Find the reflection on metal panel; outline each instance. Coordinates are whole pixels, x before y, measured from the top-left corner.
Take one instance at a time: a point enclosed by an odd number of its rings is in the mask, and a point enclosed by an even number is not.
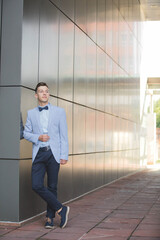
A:
[[[87,27],[86,31],[90,38],[95,42],[96,42],[96,33],[97,21],[96,17],[97,11],[97,1],[95,0],[87,0]]]
[[[73,183],[74,183],[73,172],[73,163],[72,156],[70,156],[68,162],[65,166],[61,166],[60,169],[58,185],[58,195],[59,200],[63,202],[65,198],[65,201],[67,201],[73,198],[74,198]],[[63,192],[62,190],[63,188]]]
[[[58,106],[64,108],[65,112],[66,112],[66,116],[68,129],[68,133],[69,149],[69,154],[72,154],[73,152],[72,148],[73,143],[72,139],[73,135],[73,104],[69,102],[65,101],[59,99],[58,102]]]
[[[97,3],[97,43],[104,51],[106,46],[105,46],[106,30],[106,21],[105,17],[106,19],[105,3],[107,1],[103,0],[98,0]]]
[[[79,28],[75,27],[75,44],[74,63],[74,102],[80,103],[81,104],[86,104],[86,36]]]
[[[104,160],[105,154],[103,153],[96,153],[96,172],[95,181],[96,179],[95,183],[96,187],[99,187],[103,185],[104,183]]]
[[[86,117],[85,121],[86,125],[86,152],[88,153],[97,151],[96,150],[95,146],[96,144],[96,131],[95,124],[96,122],[95,111],[91,109],[88,109],[86,112]]]
[[[76,155],[78,156],[73,156],[73,161],[72,165],[73,169],[73,196],[74,198],[79,196],[83,194],[85,191],[85,155]]]
[[[88,38],[87,39],[87,45],[86,62],[86,106],[87,106],[91,107],[95,109],[96,105],[96,47],[94,43]]]
[[[106,42],[106,53],[110,55],[111,56],[112,56],[112,52],[113,38],[113,22],[112,18],[113,20],[112,14],[113,16],[113,11],[112,4],[113,6],[112,0],[107,0],[106,3],[106,9],[105,7],[106,11],[106,38],[105,36]]]
[[[57,90],[58,68],[58,39],[59,17],[59,13],[57,9],[49,2],[44,0],[42,0],[42,3],[40,11],[40,28],[39,49],[39,81],[42,82],[46,82],[50,87],[50,94],[57,95]]]
[[[85,108],[81,106],[75,104],[74,107],[73,114],[73,152],[74,154],[85,153]]]
[[[87,10],[87,6],[86,4],[87,0],[75,0],[75,22],[85,33],[86,31],[86,25],[87,15],[86,17]]]
[[[61,11],[65,13],[65,15],[68,15],[66,16],[74,21],[74,0],[66,0],[68,1],[64,0],[51,0],[52,2],[56,4],[57,7],[61,9]]]
[[[38,55],[39,55],[38,51],[39,45],[38,47],[39,37],[39,1],[37,0],[33,1],[31,0],[27,0],[29,1],[24,1],[24,9],[23,22],[22,43],[22,71],[21,76],[22,76],[21,80],[21,84],[23,85],[34,89],[38,81]]]
[[[96,107],[99,111],[100,110],[104,111],[105,107],[104,105],[105,101],[104,102],[105,86],[105,66],[106,68],[105,59],[105,55],[103,51],[97,47],[97,77],[96,94]]]
[[[106,184],[110,182],[111,182],[112,179],[111,178],[112,161],[112,152],[106,152],[104,158],[105,156],[104,165],[104,183]]]
[[[104,126],[105,122],[104,116],[104,113],[98,112],[97,110],[96,115],[96,152],[104,151],[104,142],[105,144],[104,137],[104,132],[105,134],[104,128],[105,130]]]
[[[61,12],[60,16],[59,45],[59,81],[58,96],[65,99],[73,101],[73,60],[74,32],[74,24],[70,21],[69,21],[67,17],[65,17]]]
[[[94,189],[96,185],[96,163],[95,154],[88,154],[84,157],[86,157],[85,168],[85,192],[86,192],[90,191]]]

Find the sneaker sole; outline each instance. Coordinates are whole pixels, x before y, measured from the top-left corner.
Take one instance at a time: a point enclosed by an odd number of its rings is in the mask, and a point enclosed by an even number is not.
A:
[[[46,229],[54,229],[55,227],[56,226],[50,227],[52,226],[45,226]]]
[[[70,208],[71,207],[67,206],[66,219],[66,220],[62,227],[61,226],[62,230],[66,225],[68,221],[68,216],[70,209]]]

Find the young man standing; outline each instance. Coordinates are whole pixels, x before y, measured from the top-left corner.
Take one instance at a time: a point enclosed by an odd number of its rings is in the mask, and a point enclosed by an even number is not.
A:
[[[53,228],[54,226],[53,218],[55,217],[55,211],[60,215],[61,219],[60,227],[63,228],[66,226],[68,219],[69,207],[61,204],[57,199],[57,191],[58,175],[60,164],[63,165],[67,163],[68,157],[68,137],[67,130],[66,115],[64,109],[54,106],[49,103],[49,90],[47,84],[43,82],[37,84],[35,91],[35,97],[37,98],[39,106],[33,109],[28,111],[27,120],[25,125],[24,134],[24,138],[29,141],[33,143],[32,160],[32,189],[42,198],[46,201],[47,205],[47,210],[45,228]],[[44,178],[46,172],[47,174],[47,187],[44,186]]]

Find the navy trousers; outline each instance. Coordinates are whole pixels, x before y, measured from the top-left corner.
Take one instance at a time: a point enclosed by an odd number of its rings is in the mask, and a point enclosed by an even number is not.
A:
[[[32,188],[40,197],[46,201],[47,205],[47,212],[46,216],[50,218],[54,218],[55,216],[55,212],[60,209],[62,205],[57,199],[57,190],[58,176],[60,164],[56,161],[51,151],[52,150],[45,151],[41,151],[41,148],[38,152],[36,157],[32,165]],[[44,181],[45,173],[47,173],[47,187],[44,186]]]

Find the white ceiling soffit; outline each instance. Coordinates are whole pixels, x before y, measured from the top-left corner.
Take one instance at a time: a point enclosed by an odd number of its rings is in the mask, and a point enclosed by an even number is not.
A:
[[[159,89],[160,91],[160,78],[158,77],[150,77],[147,79],[148,89],[152,89],[157,90]]]
[[[139,0],[143,11],[144,13],[145,19],[148,21],[160,21],[160,0]]]

